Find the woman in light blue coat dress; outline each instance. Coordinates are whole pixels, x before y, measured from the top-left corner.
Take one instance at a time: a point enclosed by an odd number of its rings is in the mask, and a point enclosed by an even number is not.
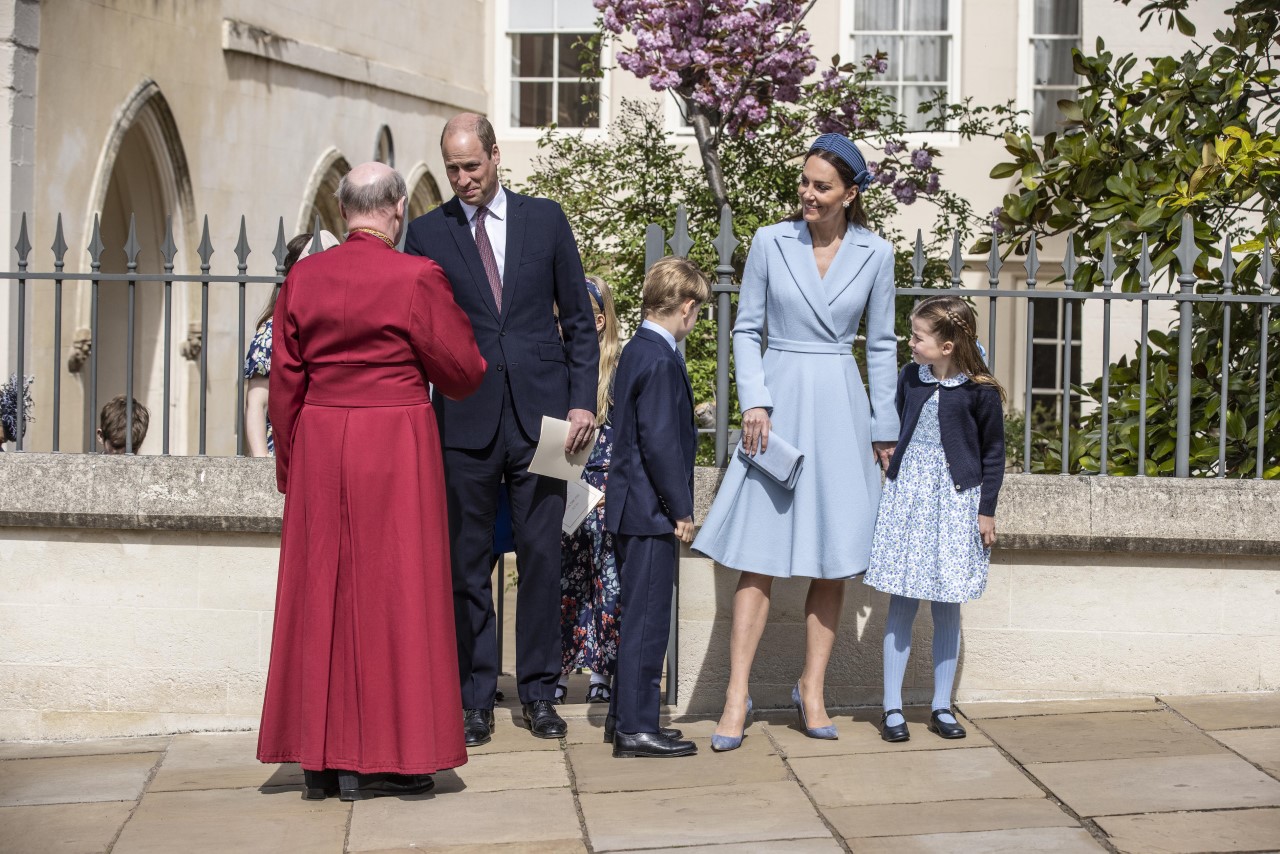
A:
[[[749,674],[766,623],[773,578],[810,577],[806,607],[806,660],[792,697],[802,727],[812,738],[838,737],[825,710],[824,681],[842,607],[845,581],[866,571],[880,493],[880,469],[890,459],[899,427],[894,401],[897,370],[894,325],[894,257],[890,244],[870,232],[859,194],[871,180],[857,147],[844,136],[827,133],[813,143],[798,183],[800,210],[789,220],[759,229],[754,237],[744,272],[733,338],[739,399],[743,410],[743,447],[748,454],[766,447],[772,431],[805,454],[795,487],[789,490],[733,454],[715,501],[692,548],[741,573],[734,599],[730,655],[731,669],[725,707],[711,746],[719,751],[737,748],[750,721]],[[871,393],[870,400],[851,349],[865,316],[866,357]]]

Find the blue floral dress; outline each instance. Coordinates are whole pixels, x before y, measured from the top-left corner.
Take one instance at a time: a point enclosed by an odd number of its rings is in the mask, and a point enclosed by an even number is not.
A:
[[[939,390],[935,390],[922,408],[919,419],[903,455],[897,477],[884,484],[865,582],[883,592],[923,600],[959,603],[979,598],[986,587],[990,551],[983,546],[977,524],[981,486],[957,492],[949,475],[938,416]],[[948,387],[958,386],[969,379],[963,374],[939,381],[926,364],[919,367],[921,381]]]
[[[272,345],[272,331],[273,323],[272,318],[267,318],[257,329],[249,345],[244,366],[244,376],[246,380],[256,377],[268,378],[270,373]],[[274,454],[273,432],[269,417],[266,426],[267,445],[268,453]]]
[[[613,536],[604,527],[604,500],[587,517],[576,531],[562,538],[562,672],[567,673],[579,667],[585,667],[596,673],[612,676],[615,670],[619,635],[619,613],[618,602],[620,587]],[[595,444],[584,468],[583,479],[605,493],[613,443],[613,427],[607,420],[600,430]]]

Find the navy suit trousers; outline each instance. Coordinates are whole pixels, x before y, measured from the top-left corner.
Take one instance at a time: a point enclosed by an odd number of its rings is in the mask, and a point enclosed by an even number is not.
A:
[[[628,733],[658,732],[661,698],[660,683],[669,637],[674,577],[678,555],[678,543],[673,533],[659,536],[615,534],[615,542],[621,586],[619,603],[621,615],[620,637],[615,680],[611,700],[611,713],[615,716],[617,731]]]
[[[519,573],[517,592],[516,667],[518,694],[522,703],[554,699],[561,663],[560,605],[561,593],[561,527],[565,506],[565,482],[528,473],[536,445],[520,428],[508,387],[505,392],[499,427],[488,446],[478,449],[443,448],[443,458],[448,500],[455,621],[463,708],[492,709],[500,667],[492,590],[494,531],[500,484],[505,477],[509,497]]]

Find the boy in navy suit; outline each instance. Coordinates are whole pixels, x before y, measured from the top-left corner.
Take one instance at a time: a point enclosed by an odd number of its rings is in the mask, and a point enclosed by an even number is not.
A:
[[[622,352],[614,380],[614,442],[605,507],[605,527],[614,534],[619,567],[621,624],[617,667],[605,737],[612,740],[614,757],[670,757],[696,754],[696,746],[677,730],[659,728],[660,680],[670,625],[672,589],[678,552],[677,539],[687,544],[693,540],[693,472],[697,441],[690,381],[677,345],[694,328],[700,308],[712,296],[708,279],[693,263],[678,257],[663,258],[646,274],[642,296],[645,321]]]

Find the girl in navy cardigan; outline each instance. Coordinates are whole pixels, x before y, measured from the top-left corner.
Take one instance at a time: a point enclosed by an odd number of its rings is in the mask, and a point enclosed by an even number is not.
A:
[[[910,739],[901,707],[902,684],[910,652],[912,627],[920,599],[930,601],[933,618],[934,691],[929,729],[944,738],[964,738],[966,733],[949,708],[960,643],[959,603],[979,598],[985,588],[991,547],[995,541],[995,508],[1004,470],[1003,389],[987,369],[976,338],[976,313],[957,296],[936,296],[921,301],[911,315],[913,362],[903,369],[897,383],[896,404],[901,423],[899,439],[887,471],[865,583],[891,595],[884,639],[884,715],[881,722],[882,738],[893,743]]]

